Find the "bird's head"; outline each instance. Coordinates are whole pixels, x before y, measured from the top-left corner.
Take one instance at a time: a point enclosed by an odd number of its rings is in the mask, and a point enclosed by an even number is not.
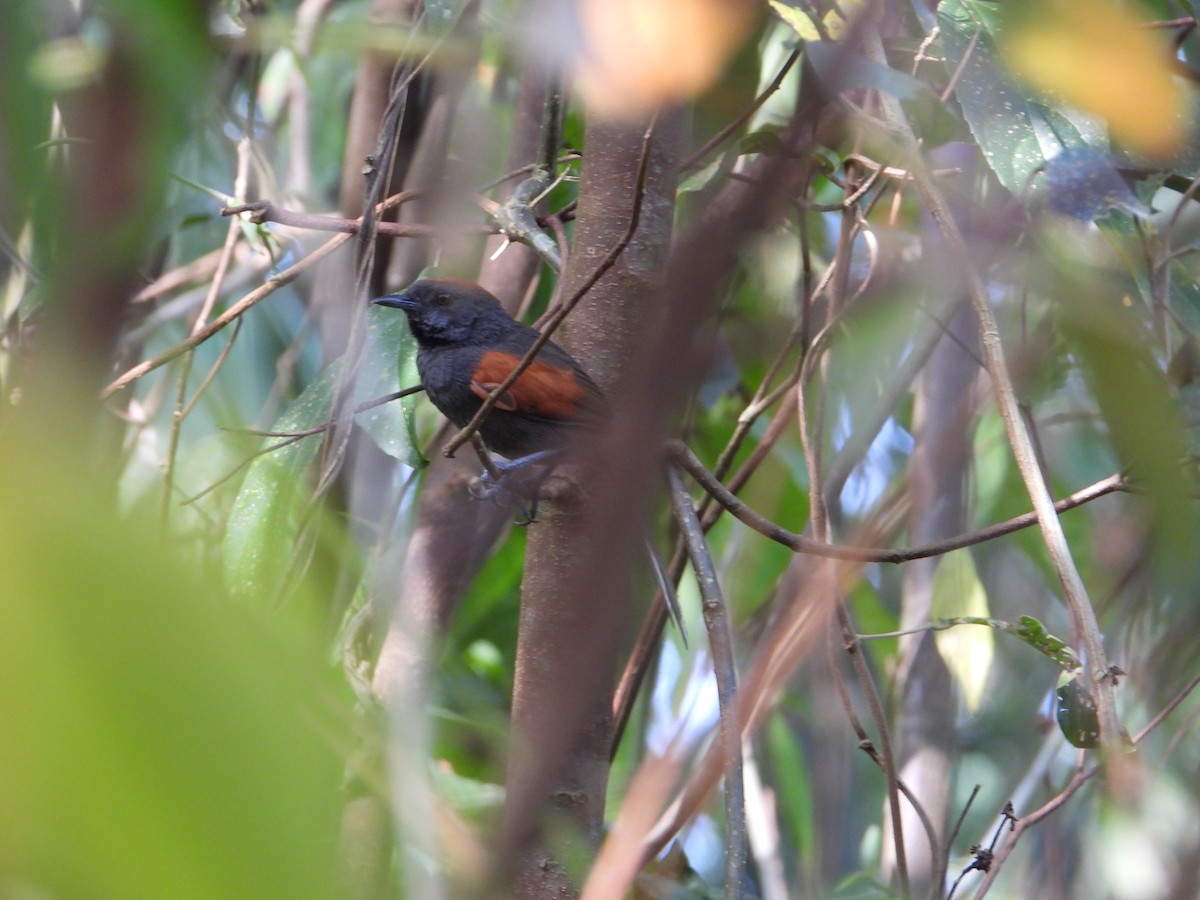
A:
[[[494,320],[496,316],[507,317],[497,299],[490,293],[473,282],[457,279],[421,279],[402,291],[373,300],[375,305],[400,309],[405,312],[414,337],[423,345],[453,344],[466,342],[471,339],[479,325]]]

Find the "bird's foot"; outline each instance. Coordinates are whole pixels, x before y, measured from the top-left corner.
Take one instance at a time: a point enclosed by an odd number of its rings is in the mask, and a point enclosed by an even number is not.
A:
[[[481,474],[470,483],[469,490],[471,496],[479,500],[490,500],[503,508],[516,508],[521,516],[515,524],[527,525],[536,520],[538,502],[541,486],[553,467],[549,465],[529,478],[518,478],[514,485],[512,477],[559,454],[560,450],[546,450],[511,460],[492,458]]]

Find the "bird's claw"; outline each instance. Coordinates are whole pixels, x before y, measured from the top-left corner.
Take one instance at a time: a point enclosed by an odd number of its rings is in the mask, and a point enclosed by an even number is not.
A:
[[[473,498],[479,500],[488,500],[496,498],[504,488],[504,479],[503,475],[493,478],[490,472],[486,470],[478,476],[472,479],[468,485],[468,491]]]
[[[525,506],[524,499],[518,493],[506,486],[509,472],[501,470],[496,477],[486,470],[468,483],[468,492],[472,498],[482,501],[491,501],[497,506],[504,509],[516,509],[520,517],[513,523],[522,526],[530,524],[536,520],[538,501],[536,489],[529,505]]]

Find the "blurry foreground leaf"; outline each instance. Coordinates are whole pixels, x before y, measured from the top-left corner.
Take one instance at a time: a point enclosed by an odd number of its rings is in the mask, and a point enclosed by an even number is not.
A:
[[[806,62],[816,74],[825,90],[831,95],[858,88],[870,88],[882,91],[896,97],[901,103],[919,134],[931,147],[941,144],[953,136],[957,126],[955,121],[939,98],[926,84],[911,76],[856,54],[842,44],[827,42],[810,42],[806,47]]]
[[[0,476],[0,571],[4,571],[0,613],[0,895],[161,900],[330,897],[338,818],[341,770],[331,712],[335,695],[314,641],[294,616],[276,611],[268,622],[246,606],[229,602],[220,587],[174,559],[157,534],[135,521],[117,520],[75,459],[53,453],[62,442],[42,441],[32,450],[7,446]]]
[[[584,42],[576,62],[580,69],[580,88],[593,110],[609,116],[634,119],[666,104],[691,98],[712,86],[741,44],[755,18],[756,6],[746,0],[661,0],[652,4],[631,0],[590,0],[581,4],[578,11]]]
[[[1090,147],[1072,147],[1046,162],[1046,181],[1049,208],[1052,212],[1089,222],[1107,208],[1121,209],[1132,215],[1147,217],[1151,214],[1149,208],[1137,198],[1104,154]]]
[[[1018,76],[1074,106],[1105,119],[1114,135],[1134,150],[1155,157],[1166,157],[1178,149],[1185,139],[1190,125],[1190,90],[1172,71],[1170,46],[1164,31],[1144,28],[1146,20],[1135,14],[1132,6],[1107,0],[1054,0],[1048,3],[1030,4],[1030,15],[1003,36],[1002,54]]]
[[[1117,454],[1146,499],[1156,547],[1163,560],[1181,572],[1188,568],[1196,547],[1196,511],[1189,482],[1184,470],[1187,444],[1181,413],[1169,391],[1166,376],[1126,298],[1119,299],[1090,272],[1073,273],[1061,284],[1064,331],[1081,366]]]

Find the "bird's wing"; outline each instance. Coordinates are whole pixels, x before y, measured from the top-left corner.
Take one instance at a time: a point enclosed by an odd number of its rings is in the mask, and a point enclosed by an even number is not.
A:
[[[537,358],[498,399],[495,407],[505,411],[552,420],[569,421],[585,418],[597,408],[599,397],[598,389],[582,371],[569,366],[561,366]],[[482,399],[487,397],[518,365],[521,357],[502,351],[491,350],[484,353],[472,373],[471,390]]]

